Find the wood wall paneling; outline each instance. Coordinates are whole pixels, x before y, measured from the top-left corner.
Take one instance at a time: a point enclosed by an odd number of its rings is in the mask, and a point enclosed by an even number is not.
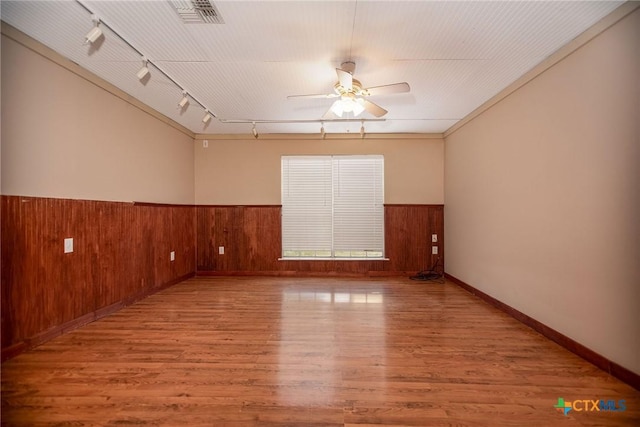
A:
[[[1,240],[2,338],[3,359],[11,347],[28,347],[56,335],[69,328],[83,324],[140,298],[183,277],[195,274],[195,208],[191,206],[135,206],[129,203],[8,196],[2,196]],[[63,240],[68,237],[74,238],[74,253],[63,253]],[[170,250],[176,251],[176,261],[170,262]]]
[[[313,273],[320,275],[404,275],[427,269],[435,262],[436,256],[431,256],[431,234],[437,233],[439,237],[438,245],[443,266],[443,205],[386,205],[385,210],[385,245],[388,261],[375,260],[367,261],[335,261],[329,260],[307,261],[277,261],[281,256],[281,208],[277,206],[197,206],[197,266],[199,274],[250,274],[301,275]],[[218,252],[219,246],[225,246],[225,252],[222,256]]]
[[[197,210],[197,230],[198,271],[274,271],[278,269],[278,259],[281,255],[281,249],[280,206],[199,206]],[[224,246],[224,254],[219,254],[219,246]]]

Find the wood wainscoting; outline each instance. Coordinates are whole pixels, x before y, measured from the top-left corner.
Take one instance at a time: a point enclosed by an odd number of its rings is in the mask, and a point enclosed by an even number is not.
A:
[[[297,275],[332,275],[345,276],[408,275],[430,268],[439,258],[438,270],[442,272],[444,267],[444,246],[443,205],[385,205],[385,253],[388,260],[356,261],[338,261],[328,260],[306,261],[279,261],[281,254],[281,206],[197,206],[197,270],[200,275],[274,275],[278,276]],[[438,243],[432,243],[431,235],[438,234]],[[432,246],[438,246],[438,255],[432,255]],[[219,246],[224,246],[224,254],[219,254]]]
[[[2,313],[1,324],[2,360],[62,333],[110,313],[162,288],[195,275],[195,219],[194,206],[139,204],[113,202],[10,196],[1,196],[1,246],[2,268],[1,277]],[[73,253],[64,253],[64,238],[73,238]],[[170,251],[175,251],[175,261],[170,261]]]

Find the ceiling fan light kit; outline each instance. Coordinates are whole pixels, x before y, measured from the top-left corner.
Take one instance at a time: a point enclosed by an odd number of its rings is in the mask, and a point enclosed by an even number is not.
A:
[[[343,117],[343,113],[347,113],[352,112],[354,116],[358,116],[366,109],[359,103],[358,103],[353,95],[349,96],[342,96],[340,100],[335,101],[331,107],[330,106],[330,111],[339,117]]]

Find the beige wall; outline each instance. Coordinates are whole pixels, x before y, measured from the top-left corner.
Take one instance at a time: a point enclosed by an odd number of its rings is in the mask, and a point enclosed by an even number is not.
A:
[[[250,138],[246,140],[208,140],[208,148],[203,148],[202,140],[195,143],[195,165],[196,203],[229,205],[238,204],[268,204],[277,205],[281,203],[280,187],[281,155],[356,154],[383,154],[385,163],[385,204],[443,204],[443,189],[444,143],[442,139],[365,139],[267,140]]]
[[[640,9],[632,14],[448,137],[445,143],[445,234],[447,253],[447,272],[564,334],[636,373],[640,371]]]
[[[1,48],[2,66],[1,193],[7,195],[17,195],[98,200],[176,203],[194,203],[193,162],[193,139],[185,134],[3,35]]]

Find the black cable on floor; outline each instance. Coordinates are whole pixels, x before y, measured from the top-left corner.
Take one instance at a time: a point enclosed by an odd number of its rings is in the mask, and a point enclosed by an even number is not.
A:
[[[430,282],[444,284],[445,282],[443,274],[439,273],[436,269],[441,257],[438,257],[432,267],[428,270],[424,270],[419,272],[415,275],[410,277],[411,280]]]

